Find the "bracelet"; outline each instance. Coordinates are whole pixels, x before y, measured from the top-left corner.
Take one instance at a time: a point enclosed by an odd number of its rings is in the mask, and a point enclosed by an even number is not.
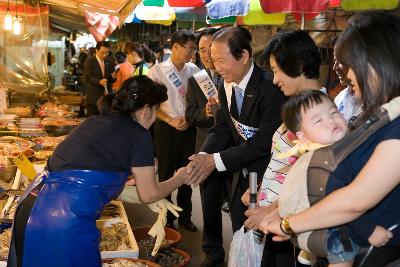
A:
[[[291,227],[289,221],[289,217],[287,217],[283,219],[280,224],[280,228],[283,233],[289,236],[291,236],[291,237],[296,235],[292,228]]]

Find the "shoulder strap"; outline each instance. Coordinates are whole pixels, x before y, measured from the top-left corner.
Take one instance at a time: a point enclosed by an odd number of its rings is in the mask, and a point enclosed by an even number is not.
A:
[[[307,183],[309,200],[311,205],[319,200],[326,195],[326,184],[329,177],[330,173],[334,171],[340,163],[365,141],[374,133],[399,116],[400,112],[400,96],[399,96],[383,106],[377,113],[373,115],[366,121],[346,136],[340,141],[328,147],[322,148],[314,152],[313,156],[310,162],[307,174],[308,178]]]
[[[142,63],[139,68],[139,75],[142,75],[143,74],[143,70],[144,66]]]
[[[358,147],[363,143],[374,133],[391,121],[386,110],[382,110],[376,114],[369,117],[367,121],[359,127],[354,130],[339,142],[333,145],[332,145],[331,149],[336,160],[336,166],[341,162],[349,155]]]

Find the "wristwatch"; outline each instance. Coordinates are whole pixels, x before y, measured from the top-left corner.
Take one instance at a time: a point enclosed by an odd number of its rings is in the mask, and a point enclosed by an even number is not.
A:
[[[291,227],[289,221],[289,217],[287,217],[283,219],[280,224],[280,228],[283,233],[292,237],[296,235],[296,234]]]

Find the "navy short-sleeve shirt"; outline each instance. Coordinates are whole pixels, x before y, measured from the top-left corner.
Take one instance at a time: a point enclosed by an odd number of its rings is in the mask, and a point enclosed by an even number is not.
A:
[[[154,151],[150,133],[149,131],[136,122],[130,117],[121,117],[113,116],[97,115],[89,118],[71,132],[64,141],[58,145],[48,163],[48,168],[50,171],[71,170],[85,170],[108,171],[116,172],[129,171],[131,167],[135,167],[150,166],[154,165]]]
[[[330,193],[351,183],[355,178],[369,159],[374,151],[375,147],[380,143],[386,140],[400,139],[400,117],[386,125],[371,136],[351,154],[344,160],[339,165],[333,173],[329,177],[327,185],[327,193]],[[396,223],[400,222],[400,186],[397,186],[394,190],[387,195],[380,203],[352,222],[348,224],[351,236],[355,242],[362,246],[368,246],[368,238],[373,231],[376,225],[380,225],[388,228]],[[393,231],[394,237],[390,240],[389,245],[400,245],[400,226]],[[386,174],[383,172],[381,177],[375,177],[377,185],[382,177]],[[357,203],[349,203],[349,205],[357,206]]]

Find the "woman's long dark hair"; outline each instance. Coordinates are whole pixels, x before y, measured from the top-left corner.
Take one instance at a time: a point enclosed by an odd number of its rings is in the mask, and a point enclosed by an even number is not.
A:
[[[390,13],[381,11],[368,11],[355,15],[350,18],[348,26],[345,30],[339,37],[335,46],[335,54],[338,60],[349,67],[354,71],[362,96],[364,113],[361,117],[363,121],[376,111],[383,104],[400,95],[400,55],[399,51],[400,45],[400,17]]]
[[[130,116],[133,112],[147,105],[151,106],[160,104],[168,99],[167,88],[162,84],[156,82],[144,75],[139,75],[125,80],[120,90],[112,94],[103,95],[98,101],[97,104],[101,115]]]

